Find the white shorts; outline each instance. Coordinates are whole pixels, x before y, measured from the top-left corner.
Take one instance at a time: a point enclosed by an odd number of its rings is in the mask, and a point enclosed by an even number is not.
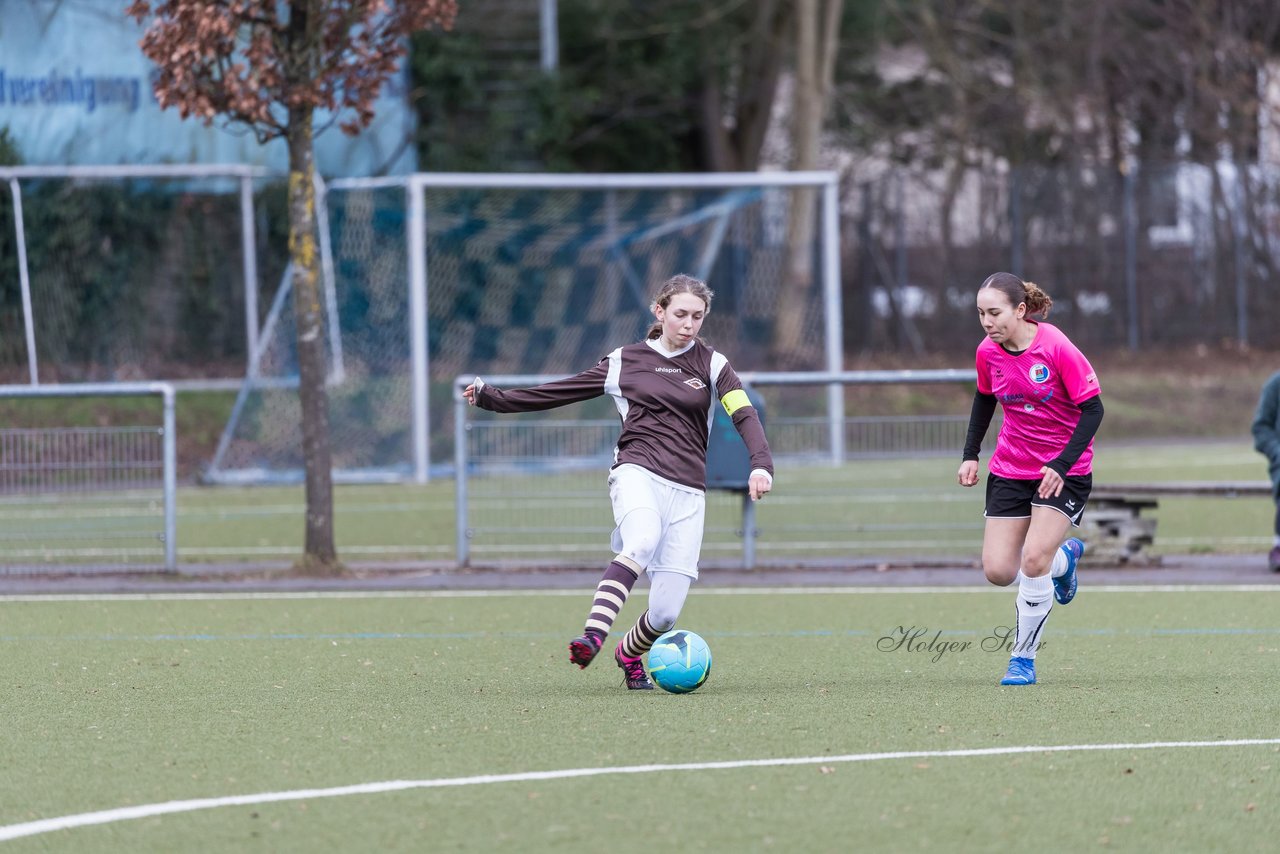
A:
[[[611,546],[618,554],[627,554],[629,546],[635,552],[634,544],[624,542],[629,537],[641,541],[644,554],[636,554],[635,558],[648,572],[661,571],[673,572],[696,579],[705,523],[705,493],[660,477],[641,467],[631,464],[623,464],[613,469],[608,477],[609,489],[616,527],[611,538]],[[653,511],[628,520],[628,516],[636,511],[645,509]],[[642,529],[636,530],[637,520],[641,520]]]

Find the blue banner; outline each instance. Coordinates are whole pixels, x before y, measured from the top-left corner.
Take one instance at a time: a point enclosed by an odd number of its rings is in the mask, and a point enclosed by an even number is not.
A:
[[[182,119],[176,109],[161,109],[152,91],[154,67],[138,46],[145,30],[124,15],[127,0],[5,0],[0,6],[0,125],[14,141],[25,165],[56,165],[234,163],[262,166],[279,173],[288,170],[287,148],[283,139],[260,144],[248,129],[218,120],[207,128],[201,119]],[[345,136],[326,113],[317,114],[316,129],[334,125],[316,137],[316,164],[321,174],[330,177],[410,174],[415,168],[413,115],[404,98],[407,88],[402,73],[387,82],[375,107],[375,122],[357,137]]]

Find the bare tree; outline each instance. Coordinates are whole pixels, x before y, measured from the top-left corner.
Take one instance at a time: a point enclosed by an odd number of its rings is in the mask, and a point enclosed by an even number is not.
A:
[[[1016,0],[886,0],[883,13],[889,22],[886,43],[916,50],[921,61],[914,75],[890,82],[877,77],[866,56],[840,57],[838,98],[863,138],[873,140],[895,159],[933,169],[945,162],[976,161],[993,154],[1013,164],[1120,163],[1125,157],[1219,159],[1225,150],[1246,158],[1257,148],[1260,78],[1280,51],[1280,20],[1270,0],[1092,0],[1066,4],[1021,3]]]
[[[795,96],[792,114],[792,169],[796,171],[812,170],[818,167],[819,146],[830,104],[844,0],[795,0]],[[773,349],[775,360],[783,364],[800,360],[806,340],[804,307],[810,303],[807,294],[813,282],[813,241],[815,226],[815,192],[811,187],[795,188],[791,197],[788,242],[788,262],[785,281],[778,287],[775,336]]]
[[[306,502],[305,545],[300,568],[309,573],[341,572],[334,541],[331,456],[316,242],[314,136],[315,111],[323,109],[341,117],[342,131],[354,135],[372,121],[374,99],[405,53],[408,34],[432,26],[451,27],[457,9],[455,0],[197,0],[135,0],[125,12],[140,23],[151,21],[141,42],[142,51],[159,67],[154,86],[160,104],[210,124],[219,119],[250,128],[262,144],[277,138],[287,141],[289,156],[289,246],[297,340]]]
[[[756,171],[776,103],[780,77],[791,58],[795,0],[664,0],[660,3],[620,3],[615,0],[560,0],[561,66],[541,96],[544,126],[533,132],[545,159],[555,167],[615,171],[651,170]]]
[[[707,50],[702,57],[702,83],[697,93],[697,114],[705,161],[712,171],[754,171],[759,168],[761,151],[772,114],[780,74],[787,51],[787,40],[794,14],[793,4],[780,0],[759,0],[750,11],[750,17],[742,21],[743,30],[730,39],[728,56],[717,57]]]

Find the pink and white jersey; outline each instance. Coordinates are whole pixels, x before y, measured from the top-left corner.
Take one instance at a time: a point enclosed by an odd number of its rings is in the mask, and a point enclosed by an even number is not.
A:
[[[1040,321],[1032,345],[1016,356],[985,337],[976,350],[977,388],[981,393],[994,395],[1002,405],[1004,415],[995,450],[988,467],[991,473],[1005,478],[1039,480],[1043,466],[1061,453],[1068,443],[1081,415],[1078,404],[1100,393],[1096,373],[1086,358],[1058,328]],[[1091,442],[1067,474],[1074,476],[1090,474],[1094,446]]]

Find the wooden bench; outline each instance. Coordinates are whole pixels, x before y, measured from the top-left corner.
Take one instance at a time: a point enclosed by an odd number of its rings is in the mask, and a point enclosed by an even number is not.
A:
[[[1161,482],[1129,483],[1109,482],[1096,484],[1090,496],[1082,525],[1083,535],[1089,545],[1089,556],[1105,563],[1132,565],[1151,565],[1159,562],[1158,558],[1149,554],[1145,549],[1154,542],[1157,519],[1142,515],[1144,510],[1157,508],[1161,497],[1271,497],[1272,487],[1270,481],[1165,481]]]

